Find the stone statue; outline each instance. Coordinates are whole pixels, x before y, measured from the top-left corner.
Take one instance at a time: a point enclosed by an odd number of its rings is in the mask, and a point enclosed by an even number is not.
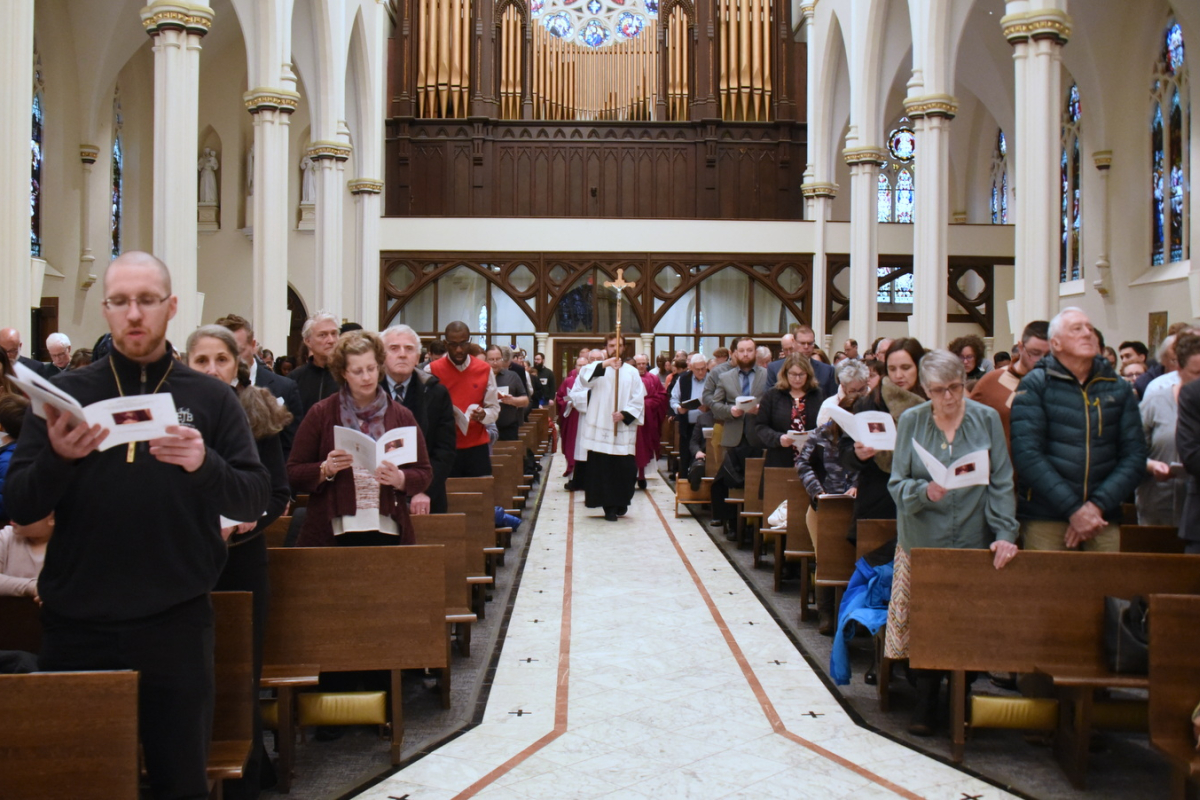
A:
[[[302,181],[301,204],[311,205],[315,203],[316,183],[316,166],[311,157],[306,154],[303,158],[300,165],[302,172]]]
[[[218,196],[216,172],[219,167],[219,163],[214,150],[206,147],[198,163],[197,168],[199,172],[199,203],[216,205],[218,201]]]

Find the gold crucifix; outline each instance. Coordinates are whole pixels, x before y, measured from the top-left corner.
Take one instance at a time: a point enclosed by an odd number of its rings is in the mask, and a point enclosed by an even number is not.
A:
[[[603,287],[614,289],[616,304],[616,326],[617,358],[621,359],[623,355],[623,340],[621,330],[622,290],[635,288],[635,283],[625,281],[623,275],[624,269],[618,269],[616,281],[606,281]],[[615,372],[614,387],[614,414],[619,411],[619,388],[620,360]],[[614,419],[614,438],[618,429],[618,424]]]

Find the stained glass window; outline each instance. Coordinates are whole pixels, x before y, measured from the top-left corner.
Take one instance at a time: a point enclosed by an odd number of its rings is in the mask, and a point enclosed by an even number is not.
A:
[[[41,199],[44,121],[42,96],[40,92],[33,96],[32,111],[31,159],[30,210],[31,256],[38,257],[42,256],[41,219]]]
[[[913,301],[914,274],[910,271],[897,276],[893,281],[879,284],[877,290],[877,304],[881,306],[911,305]],[[895,268],[890,266],[878,266],[877,271],[878,280],[882,281],[892,273]]]
[[[908,169],[901,169],[896,179],[895,194],[895,222],[912,224],[915,194],[912,176]]]
[[[1077,85],[1072,84],[1067,93],[1062,118],[1060,161],[1060,282],[1082,279],[1081,252],[1081,187],[1080,148],[1081,102]]]
[[[110,219],[111,256],[115,258],[121,254],[123,205],[123,163],[124,151],[121,109],[119,95],[115,95],[113,106],[113,138],[111,156]]]
[[[992,159],[990,203],[991,218],[992,224],[1008,224],[1008,216],[1007,141],[1004,133],[1001,129],[998,133]]]
[[[877,221],[886,223],[892,221],[892,192],[890,182],[886,174],[880,173],[878,180],[878,214]]]
[[[1190,155],[1185,143],[1190,139],[1190,107],[1183,35],[1179,24],[1171,20],[1164,31],[1161,50],[1151,83],[1151,262],[1155,265],[1186,260],[1189,252],[1190,193],[1187,184]]]

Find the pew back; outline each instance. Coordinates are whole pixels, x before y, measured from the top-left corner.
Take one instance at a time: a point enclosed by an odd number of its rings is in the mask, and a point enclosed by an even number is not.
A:
[[[497,493],[498,485],[494,476],[448,478],[446,482],[446,493],[481,493],[486,498],[491,498],[494,505],[507,508],[507,503],[503,502]]]
[[[1197,632],[1200,625],[1200,596],[1159,594],[1150,596],[1150,682],[1149,717],[1150,737],[1155,746],[1165,750],[1176,749],[1179,744],[1185,744],[1191,758],[1200,758],[1195,750],[1190,719],[1192,711],[1200,704],[1200,649],[1197,645]]]
[[[213,741],[245,741],[248,749],[252,736],[252,716],[258,688],[254,683],[253,655],[252,593],[248,592],[215,592],[211,595],[214,614],[215,703],[212,737]]]
[[[1184,554],[1186,542],[1178,537],[1178,527],[1172,526],[1121,525],[1119,535],[1119,552],[1147,553]]]
[[[852,576],[856,559],[855,547],[847,538],[850,523],[853,512],[854,498],[842,496],[824,496],[819,498],[815,512],[815,525],[810,530],[816,549],[816,585],[821,586],[846,585]]]
[[[467,530],[467,519],[465,514],[416,515],[412,519],[417,545],[442,545],[445,549],[445,584],[447,612],[459,612],[470,607],[470,588],[467,582],[467,567],[469,542]]]
[[[447,512],[464,514],[466,518],[468,549],[467,550],[467,575],[482,576],[487,572],[486,563],[485,548],[495,547],[496,541],[494,508],[491,504],[491,497],[478,492],[453,492],[447,494]]]
[[[18,650],[37,654],[41,651],[42,629],[39,605],[31,598],[5,596],[0,598],[0,650]]]

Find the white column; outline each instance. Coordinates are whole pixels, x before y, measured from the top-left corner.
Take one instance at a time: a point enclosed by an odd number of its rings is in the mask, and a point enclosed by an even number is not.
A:
[[[1093,286],[1102,296],[1107,298],[1112,289],[1109,257],[1110,247],[1110,228],[1109,175],[1112,162],[1112,151],[1105,150],[1093,153],[1093,160],[1100,176],[1101,196],[1100,252],[1095,263],[1098,277],[1093,281]]]
[[[1025,0],[1010,0],[1007,7],[1013,11],[1000,20],[1004,34],[1014,48],[1016,127],[1014,139],[1015,193],[1015,324],[1020,327],[1033,320],[1051,318],[1058,310],[1058,273],[1060,238],[1060,219],[1061,49],[1070,36],[1071,19],[1062,9],[1048,8],[1028,12]]]
[[[198,97],[200,41],[212,25],[213,11],[205,5],[165,0],[156,0],[141,10],[142,23],[153,40],[155,73],[153,180],[153,252],[170,268],[174,292],[179,298],[178,311],[168,330],[168,338],[179,347],[200,321],[201,310],[197,289],[197,174],[195,164],[198,141]]]
[[[539,352],[545,354],[546,362],[548,368],[553,369],[553,365],[549,363],[552,356],[548,351],[549,334],[546,332],[535,332],[535,355]]]
[[[815,223],[815,231],[810,290],[810,324],[819,339],[827,333],[826,306],[827,261],[826,254],[826,223],[829,219],[832,202],[838,188],[826,175],[829,167],[827,125],[809,124],[808,159],[801,189],[805,202],[805,218]],[[814,19],[817,0],[802,0],[800,7],[805,34],[807,62],[806,120],[819,120],[827,105],[818,94],[818,88],[824,84],[819,79],[821,67],[820,50],[814,40],[816,36]]]
[[[837,187],[831,184],[808,184],[801,189],[807,200],[806,206],[811,210],[810,220],[814,223],[814,239],[810,291],[810,324],[819,339],[832,331],[827,331],[827,224]]]
[[[289,220],[288,216],[289,180],[288,158],[290,117],[297,105],[300,96],[292,89],[259,87],[244,95],[244,101],[254,120],[254,193],[251,197],[253,220],[252,267],[252,318],[258,341],[275,352],[284,352],[290,328],[290,316],[287,306]]]
[[[876,336],[877,324],[878,259],[877,224],[877,184],[880,166],[885,163],[886,155],[880,147],[866,146],[846,149],[843,154],[851,172],[850,265],[849,309],[850,337],[862,342],[872,342]]]
[[[0,4],[0,120],[6,120],[0,127],[0,265],[0,327],[13,327],[20,331],[24,342],[31,342],[30,316],[32,287],[30,241],[30,124],[34,71],[33,64],[34,0],[6,0]]]
[[[914,212],[914,297],[913,314],[909,322],[909,334],[918,338],[927,348],[944,346],[946,342],[949,194],[949,121],[958,109],[954,98],[944,95],[908,98],[905,103],[906,113],[913,120],[917,154],[915,184],[917,188]]]
[[[99,148],[94,145],[80,144],[79,151],[82,166],[80,208],[80,243],[79,286],[85,290],[90,288],[98,278],[94,265],[95,259],[91,245],[90,217],[92,168],[99,155]]]
[[[654,361],[655,357],[654,344],[654,334],[652,333],[644,333],[640,334],[635,352],[635,355],[641,354],[646,355],[650,358],[651,364],[651,368],[655,367]]]
[[[348,318],[342,297],[343,217],[344,165],[351,151],[349,146],[336,141],[317,141],[312,144],[307,152],[312,159],[316,170],[316,211],[315,240],[316,262],[316,309],[332,312],[339,319]]]
[[[355,200],[356,226],[355,255],[359,280],[359,295],[356,299],[358,308],[356,320],[368,330],[379,330],[381,318],[380,298],[381,294],[379,236],[382,181],[366,178],[358,178],[348,181],[348,187]]]

